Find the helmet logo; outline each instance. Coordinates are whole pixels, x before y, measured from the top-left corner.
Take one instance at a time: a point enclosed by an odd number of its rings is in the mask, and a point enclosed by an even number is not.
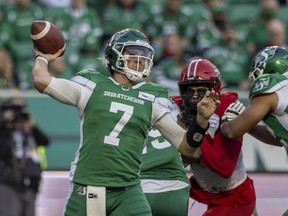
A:
[[[266,61],[274,56],[276,51],[276,48],[269,48],[271,49],[266,49],[259,54],[255,59],[255,64],[254,68],[255,68],[259,67],[263,65],[263,67],[265,67],[265,63]]]

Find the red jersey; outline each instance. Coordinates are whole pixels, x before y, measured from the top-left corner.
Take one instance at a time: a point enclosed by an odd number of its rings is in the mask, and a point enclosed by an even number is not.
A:
[[[191,184],[190,197],[197,201],[208,205],[243,206],[255,203],[256,199],[255,191],[253,181],[248,177],[245,169],[241,150],[243,138],[231,139],[224,137],[219,129],[219,124],[222,116],[229,105],[239,98],[236,92],[225,92],[220,95],[221,106],[220,104],[209,120],[210,126],[204,138],[201,148],[202,156],[200,162],[191,164],[190,165],[193,175],[190,179]],[[171,98],[179,105],[178,97]]]

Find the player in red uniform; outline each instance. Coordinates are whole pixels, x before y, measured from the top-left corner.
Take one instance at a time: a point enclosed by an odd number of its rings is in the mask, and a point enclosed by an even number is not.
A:
[[[202,216],[225,216],[229,215],[238,216],[251,216],[255,208],[256,197],[253,182],[248,176],[245,169],[241,150],[243,137],[233,139],[229,139],[223,136],[219,128],[220,121],[227,107],[233,102],[237,102],[238,96],[236,92],[225,92],[220,95],[221,104],[217,107],[215,113],[210,117],[209,122],[210,126],[205,135],[200,150],[202,155],[199,161],[188,161],[193,176],[189,179],[191,183],[190,196],[196,202],[202,203],[207,205],[207,209]],[[195,119],[197,111],[197,104],[203,97],[206,91],[214,89],[218,93],[221,86],[219,70],[209,61],[205,59],[197,59],[191,61],[183,70],[178,84],[180,95],[172,98],[180,107],[181,113],[178,117],[179,123],[187,128]],[[239,101],[240,107],[245,108]],[[182,157],[185,163],[186,158]],[[191,211],[193,212],[193,206]]]

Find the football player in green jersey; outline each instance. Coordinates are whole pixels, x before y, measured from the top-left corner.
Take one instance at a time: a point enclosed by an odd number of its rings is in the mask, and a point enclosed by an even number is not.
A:
[[[104,76],[97,72],[86,70],[78,72],[71,80],[56,78],[50,75],[47,68],[49,62],[57,58],[63,50],[59,50],[56,54],[44,54],[34,48],[36,58],[32,72],[34,86],[40,92],[46,94],[60,102],[74,106],[78,109],[81,122],[80,145],[71,166],[70,178],[72,183],[64,214],[68,216],[104,215],[115,216],[124,215],[151,216],[151,210],[140,185],[140,169],[142,161],[142,151],[147,139],[149,129],[155,126],[171,144],[175,146],[181,153],[189,157],[199,158],[199,149],[204,135],[209,125],[208,121],[220,102],[215,91],[207,91],[203,99],[199,102],[197,120],[187,131],[182,129],[172,118],[168,106],[169,102],[167,89],[158,85],[144,82],[142,78],[149,75],[153,63],[154,51],[147,37],[140,31],[133,29],[125,29],[114,34],[107,43],[105,50],[105,58],[111,77]]]
[[[182,216],[188,216],[189,194],[190,184],[179,153],[168,141],[164,139],[160,132],[155,127],[149,131],[149,135],[147,144],[143,150],[142,154],[143,164],[141,168],[141,186],[150,205],[153,216],[175,216],[173,215]],[[179,111],[177,105],[173,103],[170,107],[176,122]]]
[[[236,118],[230,121],[224,122],[221,126],[222,133],[226,136],[230,138],[238,137],[247,132],[261,141],[268,144],[279,146],[284,146],[288,155],[287,147],[288,143],[288,102],[287,98],[288,90],[288,52],[285,48],[276,46],[270,46],[263,49],[255,55],[252,61],[250,76],[253,80],[249,94],[250,102],[247,108]],[[227,110],[232,116],[234,112],[237,116],[237,108],[236,110],[230,107],[230,110]],[[257,125],[262,119],[265,125]],[[266,133],[262,130],[267,130],[271,132]]]

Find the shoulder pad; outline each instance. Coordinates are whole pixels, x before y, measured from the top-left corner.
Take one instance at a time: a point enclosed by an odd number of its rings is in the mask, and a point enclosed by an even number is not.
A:
[[[99,72],[97,72],[90,70],[83,70],[78,72],[74,75],[76,76],[80,76],[85,77],[85,78],[90,80],[96,83],[101,82],[99,81],[107,80],[107,77],[103,75]]]
[[[288,83],[288,78],[285,76],[281,74],[277,73],[273,74],[264,74],[260,76],[252,83],[249,94],[249,99],[252,99],[254,96],[263,94],[272,93],[276,91],[281,88]]]
[[[94,75],[99,74],[101,73],[90,70],[83,70],[78,72],[74,75],[77,76],[78,75],[88,78]]]
[[[168,90],[167,88],[157,84],[150,82],[146,83],[144,84],[146,85],[141,86],[140,91],[144,91],[151,94],[155,95],[157,97],[163,97],[168,98]]]

